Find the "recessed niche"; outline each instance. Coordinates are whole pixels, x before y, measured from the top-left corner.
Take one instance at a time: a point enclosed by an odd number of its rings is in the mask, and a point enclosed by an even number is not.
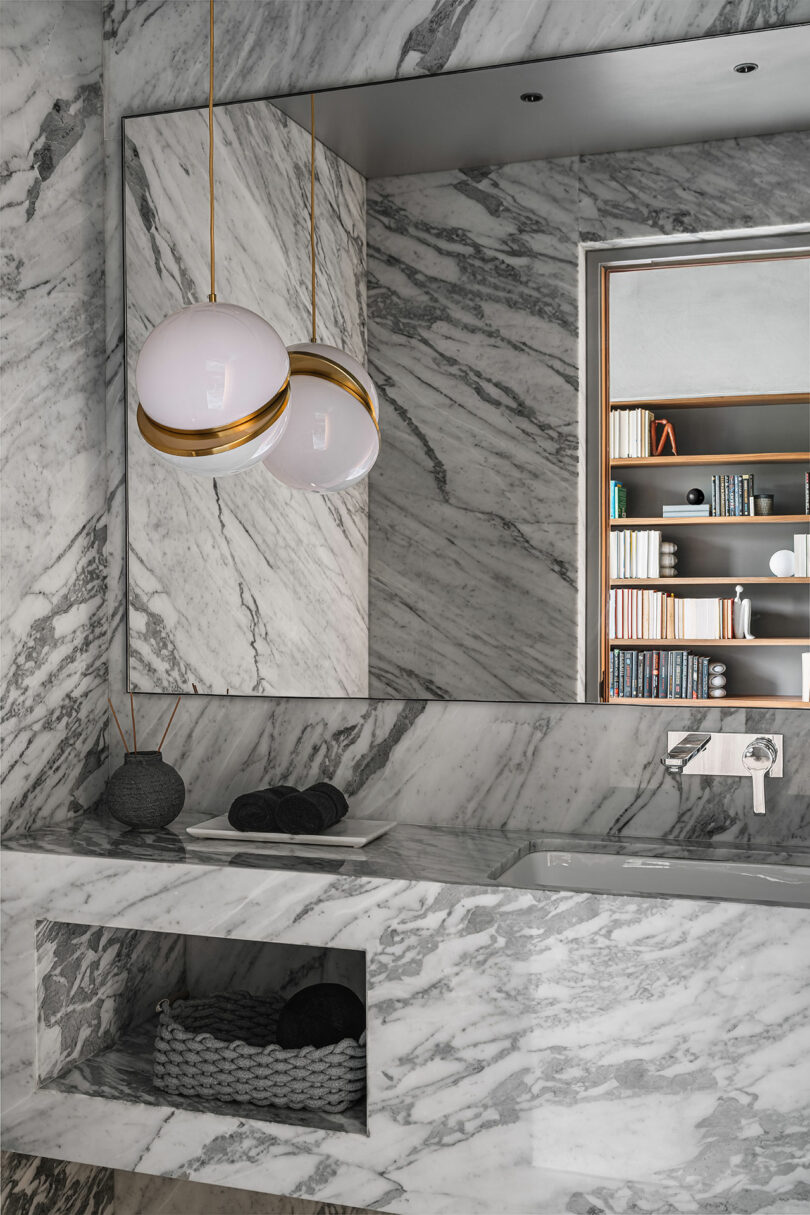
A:
[[[155,1088],[152,1082],[152,1057],[157,1020],[156,1003],[164,997],[184,990],[195,996],[239,989],[260,997],[273,993],[286,997],[311,983],[330,982],[345,984],[366,1003],[366,956],[364,952],[47,921],[37,923],[38,1085],[43,1088],[157,1106],[169,1106],[230,1117],[366,1134],[365,1099],[339,1114],[175,1096]]]

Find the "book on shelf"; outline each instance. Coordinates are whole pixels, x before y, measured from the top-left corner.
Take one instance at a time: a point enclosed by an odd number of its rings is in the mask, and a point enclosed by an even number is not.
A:
[[[609,535],[609,558],[610,578],[657,578],[660,574],[661,532],[648,530],[615,530]]]
[[[804,482],[805,490],[805,508],[804,512],[806,515],[810,515],[810,472],[805,472],[805,478]]]
[[[810,534],[794,534],[793,540],[794,562],[794,576],[801,577],[807,577],[810,573]]]
[[[615,458],[632,458],[647,457],[651,455],[651,426],[654,416],[652,411],[644,409],[612,409],[610,415],[610,457]]]
[[[612,649],[610,656],[609,681],[609,695],[613,698],[674,699],[709,699],[710,669],[713,659],[684,650],[630,650]]]
[[[610,484],[610,518],[625,518],[627,515],[627,488],[620,482],[611,479]]]
[[[754,474],[741,474],[739,475],[713,475],[711,483],[711,515],[719,517],[740,517],[754,514]]]
[[[664,504],[662,507],[662,517],[667,518],[690,517],[711,517],[711,505],[708,503],[698,505],[680,504]]]
[[[706,597],[696,598],[678,597],[669,592],[631,588],[612,588],[609,597],[609,636],[610,640],[699,639],[733,639],[733,599]]]

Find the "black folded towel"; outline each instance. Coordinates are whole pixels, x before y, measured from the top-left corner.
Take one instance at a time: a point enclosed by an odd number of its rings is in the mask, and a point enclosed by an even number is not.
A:
[[[278,832],[284,830],[277,825],[276,811],[282,800],[299,792],[295,787],[282,785],[247,793],[237,797],[232,804],[228,813],[228,821],[233,828],[240,831]]]
[[[344,817],[348,809],[348,802],[340,790],[326,782],[319,782],[301,792],[295,792],[284,798],[277,807],[275,817],[280,831],[291,834],[318,834],[333,826]]]

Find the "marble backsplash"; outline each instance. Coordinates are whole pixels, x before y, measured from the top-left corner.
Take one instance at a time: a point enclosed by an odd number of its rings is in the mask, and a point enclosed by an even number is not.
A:
[[[16,388],[3,394],[3,493],[6,569],[3,661],[4,813],[7,830],[19,831],[62,820],[95,803],[107,775],[106,675],[114,698],[125,688],[123,324],[120,125],[121,115],[204,103],[207,26],[192,0],[105,1],[101,31],[96,0],[6,1],[3,12],[5,146],[4,215],[20,251],[4,304]],[[558,706],[279,701],[203,701],[179,715],[166,755],[181,766],[195,804],[208,806],[281,771],[301,778],[333,773],[357,799],[418,816],[445,814],[447,821],[504,821],[510,809],[522,820],[535,813],[588,829],[653,829],[650,799],[657,790],[661,834],[717,834],[712,791],[720,795],[722,835],[765,832],[782,840],[810,838],[798,762],[807,749],[807,715],[705,710],[652,711]],[[809,0],[753,0],[731,7],[723,0],[619,0],[608,5],[537,0],[522,3],[344,0],[218,0],[218,91],[229,99],[792,23],[810,20]],[[755,172],[742,142],[588,158],[582,161],[577,221],[584,240],[606,240],[806,221],[809,211],[799,135],[755,141]],[[693,728],[709,720],[728,729],[782,728],[786,736],[787,779],[774,783],[774,812],[753,827],[742,781],[727,789],[699,778],[665,785],[658,759],[667,728]],[[171,710],[170,698],[138,697],[138,713],[162,727]],[[101,351],[106,299],[108,491],[105,485],[104,372]],[[32,400],[49,409],[47,429],[29,426]],[[646,792],[630,787],[641,772]],[[384,780],[381,765],[395,759]]]

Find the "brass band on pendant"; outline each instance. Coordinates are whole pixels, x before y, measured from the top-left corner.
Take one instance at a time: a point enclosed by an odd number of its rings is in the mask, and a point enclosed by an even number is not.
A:
[[[197,457],[214,455],[229,451],[244,445],[259,436],[278,420],[288,405],[290,394],[290,387],[288,379],[277,394],[268,402],[252,414],[225,427],[193,430],[180,430],[164,426],[154,421],[139,402],[137,413],[138,427],[143,437],[150,446],[166,454],[185,457]]]
[[[379,435],[379,426],[370,394],[364,385],[353,373],[336,361],[321,354],[305,351],[289,350],[290,375],[305,375],[326,380],[339,386],[356,398],[365,408],[372,420]]]

